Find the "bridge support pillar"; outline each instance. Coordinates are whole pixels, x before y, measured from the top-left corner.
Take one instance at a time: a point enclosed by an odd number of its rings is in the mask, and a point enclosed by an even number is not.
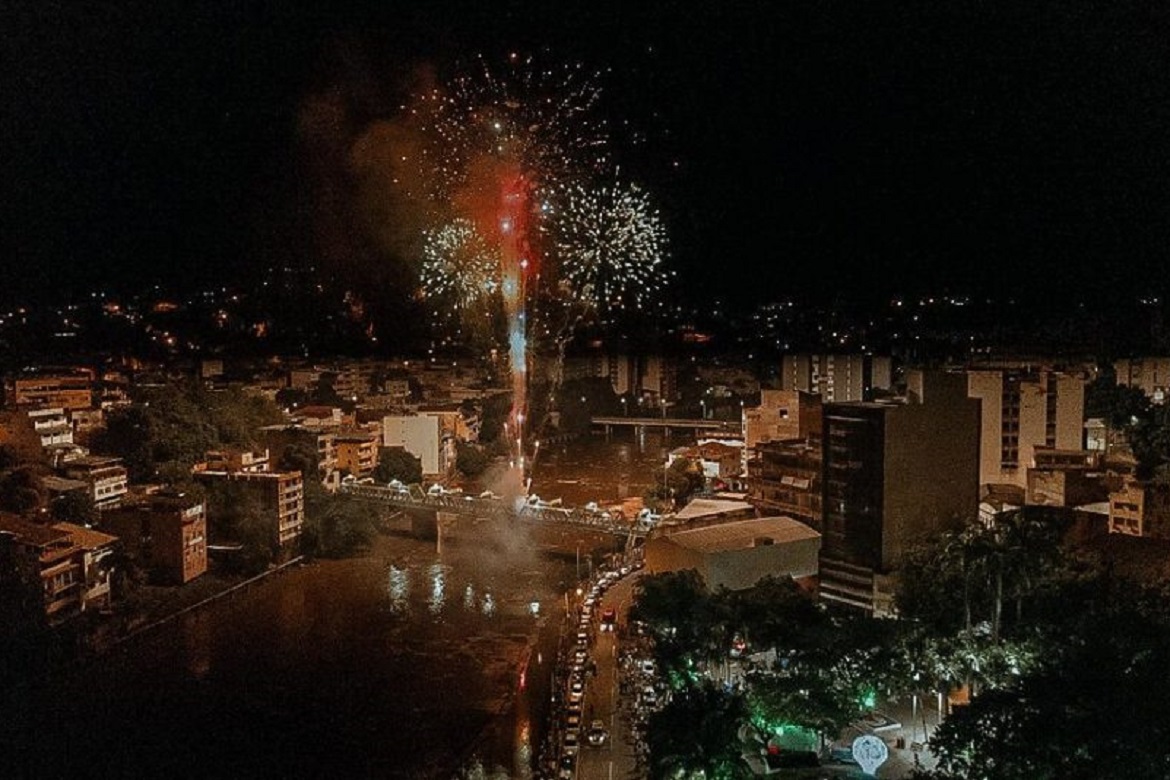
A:
[[[443,538],[445,532],[449,534],[459,516],[454,513],[439,511],[436,514],[436,554],[442,554],[442,548]]]

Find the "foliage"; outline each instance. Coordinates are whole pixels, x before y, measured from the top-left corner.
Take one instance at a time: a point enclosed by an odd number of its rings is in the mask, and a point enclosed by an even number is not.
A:
[[[160,479],[170,482],[180,480],[210,450],[222,448],[252,448],[256,446],[258,429],[265,425],[278,423],[283,419],[279,408],[269,400],[235,387],[224,390],[212,390],[195,381],[180,384],[147,388],[141,392],[134,405],[113,410],[107,415],[105,428],[96,433],[92,443],[94,451],[122,458],[133,482]]]
[[[242,549],[238,564],[243,573],[257,573],[264,570],[276,558],[278,551],[278,537],[274,519],[264,513],[254,495],[243,485],[236,482],[218,480],[207,487],[209,526],[209,538],[214,543],[232,542],[242,544]]]
[[[477,445],[460,441],[457,444],[456,469],[466,477],[477,477],[485,471],[490,463],[490,458],[484,450]]]
[[[396,479],[406,484],[416,484],[421,482],[423,474],[422,470],[421,459],[411,454],[401,447],[387,447],[380,450],[378,463],[373,472],[373,477],[377,482],[386,483]]]
[[[97,523],[98,513],[93,500],[87,491],[70,491],[53,501],[50,506],[50,513],[57,522],[67,522],[88,527]]]
[[[32,512],[43,505],[45,494],[44,487],[37,467],[29,465],[21,465],[0,472],[0,510],[21,514]]]
[[[342,496],[329,493],[314,481],[316,487],[310,488],[306,482],[306,497],[305,520],[302,530],[301,549],[304,554],[333,558],[344,557],[369,548],[376,532],[371,508]]]
[[[666,485],[677,506],[681,506],[687,503],[693,494],[705,487],[705,477],[700,462],[689,458],[679,457],[666,469],[665,474]]]
[[[651,756],[650,777],[654,779],[679,777],[732,778],[749,777],[750,773],[742,762],[738,729],[747,719],[747,707],[741,694],[725,692],[709,682],[687,688],[673,696],[668,704],[649,718],[646,729],[646,737]]]

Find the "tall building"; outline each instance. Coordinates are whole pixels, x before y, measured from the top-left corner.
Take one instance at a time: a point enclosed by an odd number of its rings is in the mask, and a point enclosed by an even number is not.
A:
[[[909,372],[906,397],[896,400],[826,404],[823,416],[823,541],[820,566],[820,591],[822,598],[883,615],[892,609],[892,576],[904,554],[918,543],[952,523],[977,516],[979,494],[979,403],[968,396],[965,378],[958,374]]]
[[[1084,431],[1084,378],[1080,375],[1020,368],[974,368],[966,370],[969,395],[981,403],[980,485],[1007,484],[1027,488],[1027,469],[1033,464],[1037,447],[1061,450],[1081,450]]]
[[[874,390],[889,390],[892,386],[892,367],[890,357],[856,354],[831,355],[793,354],[783,356],[780,374],[780,387],[784,390],[798,390],[819,394],[825,403],[871,400]]]
[[[1160,404],[1165,403],[1170,393],[1170,357],[1147,357],[1117,360],[1114,365],[1117,385],[1136,387],[1140,389],[1155,403]]]

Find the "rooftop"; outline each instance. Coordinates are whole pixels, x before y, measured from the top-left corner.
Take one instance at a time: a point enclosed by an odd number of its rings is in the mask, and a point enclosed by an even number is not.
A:
[[[675,519],[681,521],[688,521],[702,518],[741,512],[754,512],[754,506],[743,501],[710,499],[706,498],[695,498],[675,515]]]
[[[775,516],[734,521],[676,532],[669,535],[670,540],[684,547],[707,553],[751,548],[757,545],[759,539],[768,539],[773,544],[782,544],[809,539],[819,539],[821,535],[803,523],[786,516]]]

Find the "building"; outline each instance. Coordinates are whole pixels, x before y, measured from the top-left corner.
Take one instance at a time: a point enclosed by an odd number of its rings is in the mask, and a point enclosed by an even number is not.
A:
[[[1170,485],[1141,481],[1130,478],[1125,480],[1122,486],[1110,494],[1108,528],[1110,533],[1162,539],[1170,539]]]
[[[797,390],[820,395],[824,403],[871,400],[875,390],[889,390],[892,386],[892,364],[891,357],[856,354],[794,354],[781,357],[780,386],[782,390]]]
[[[269,527],[270,538],[274,546],[288,551],[298,543],[304,522],[304,484],[301,472],[232,472],[203,470],[197,466],[193,476],[205,484],[227,483],[242,486],[256,501]],[[208,516],[209,531],[215,531],[216,516]]]
[[[7,389],[8,403],[14,406],[50,407],[65,410],[89,409],[93,407],[94,373],[91,369],[77,369],[45,371],[28,374],[14,378]]]
[[[1150,356],[1116,361],[1114,365],[1117,384],[1123,386],[1138,387],[1156,404],[1165,403],[1170,392],[1170,357],[1151,357]]]
[[[36,574],[46,616],[53,625],[87,610],[108,608],[113,600],[112,586],[117,538],[106,534],[66,523],[43,526],[12,515],[0,514],[0,533]]]
[[[204,466],[206,470],[213,471],[260,473],[266,472],[271,470],[269,450],[256,451],[233,449],[208,451],[206,455],[207,459]]]
[[[822,598],[882,615],[892,611],[892,577],[906,551],[951,523],[976,517],[979,499],[979,402],[967,396],[966,379],[961,375],[916,371],[908,373],[906,397],[895,400],[827,404],[824,409],[822,442],[823,480],[820,591]]]
[[[765,515],[782,514],[798,520],[818,531],[822,528],[822,450],[820,430],[806,438],[764,442],[757,447],[756,454],[747,464],[748,499]]]
[[[334,441],[336,453],[336,466],[339,471],[344,471],[354,476],[363,477],[372,474],[378,462],[380,440],[376,434],[357,431],[345,433],[340,433],[335,436]]]
[[[434,416],[418,415],[403,416],[395,415],[383,418],[383,447],[400,447],[421,460],[423,475],[439,475],[445,473],[448,461],[442,438],[439,418]]]
[[[648,537],[645,546],[645,560],[648,573],[694,569],[700,573],[709,589],[724,587],[733,590],[750,588],[766,576],[790,576],[798,580],[810,580],[816,577],[821,537],[814,530],[790,518],[779,516],[741,520],[667,531]]]
[[[149,495],[141,501],[102,513],[102,526],[122,540],[126,553],[160,582],[184,584],[205,573],[208,567],[206,505],[203,501],[177,491],[166,491]]]
[[[85,482],[89,485],[91,498],[99,509],[115,505],[127,494],[128,473],[120,458],[101,456],[87,456],[66,461],[60,469],[65,477]]]
[[[74,443],[73,428],[63,408],[41,408],[28,410],[26,413],[33,426],[34,431],[39,438],[42,448],[48,448],[55,445]]]
[[[1107,475],[1103,469],[1103,452],[1084,450],[1061,450],[1045,447],[1037,447],[1034,452],[1033,463],[1027,471],[1026,503],[1030,505],[1075,507],[1107,501],[1110,492]]]
[[[759,445],[766,442],[803,439],[812,434],[819,435],[821,426],[821,400],[819,396],[800,390],[781,390],[763,389],[760,405],[743,409],[743,424],[744,440],[749,459],[758,452]]]
[[[341,408],[327,406],[315,405],[302,407],[291,412],[290,416],[293,422],[308,427],[317,428],[336,429],[346,425],[354,425],[354,418],[346,416]]]
[[[1081,450],[1084,431],[1084,376],[1044,370],[1030,370],[1022,368],[973,368],[967,370],[969,395],[981,402],[980,484],[1010,484],[1027,488],[1027,471],[1037,447],[1065,450]]]

